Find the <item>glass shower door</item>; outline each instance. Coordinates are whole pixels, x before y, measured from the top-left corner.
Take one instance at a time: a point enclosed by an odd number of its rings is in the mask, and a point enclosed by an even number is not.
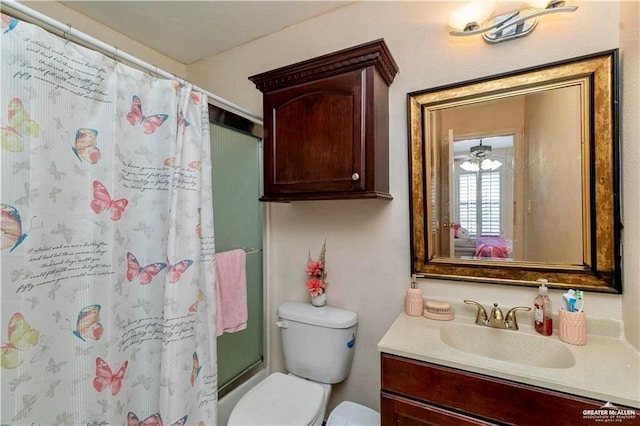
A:
[[[218,337],[218,375],[219,397],[234,387],[235,382],[241,380],[243,374],[261,366],[263,361],[263,295],[262,206],[259,200],[262,186],[261,151],[261,139],[221,124],[211,123],[211,132],[214,220],[216,251],[220,252],[241,248],[247,252],[246,261],[247,276],[248,322],[246,329],[235,333],[226,333]]]

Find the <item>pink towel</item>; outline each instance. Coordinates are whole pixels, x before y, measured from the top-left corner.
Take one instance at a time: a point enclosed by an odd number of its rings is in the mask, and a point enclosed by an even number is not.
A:
[[[242,330],[246,328],[248,319],[247,302],[246,267],[246,254],[244,250],[240,249],[216,253],[216,277],[217,331],[218,337],[225,332],[234,332]]]

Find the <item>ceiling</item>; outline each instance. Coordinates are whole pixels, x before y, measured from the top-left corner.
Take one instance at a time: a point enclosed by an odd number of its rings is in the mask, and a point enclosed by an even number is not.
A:
[[[181,1],[60,1],[65,5],[181,63],[188,65],[206,57],[211,56],[347,5],[353,1]]]
[[[472,147],[480,144],[481,143],[490,146],[495,149],[508,148],[513,147],[513,135],[504,135],[502,136],[497,136],[487,137],[480,139],[473,139],[455,140],[453,149],[456,153],[460,152],[464,152],[468,153]]]

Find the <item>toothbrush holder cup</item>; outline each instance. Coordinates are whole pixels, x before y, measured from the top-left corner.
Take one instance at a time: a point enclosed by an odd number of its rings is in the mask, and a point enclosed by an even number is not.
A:
[[[586,345],[586,314],[583,312],[570,312],[561,308],[559,311],[559,338],[564,342],[575,345]]]

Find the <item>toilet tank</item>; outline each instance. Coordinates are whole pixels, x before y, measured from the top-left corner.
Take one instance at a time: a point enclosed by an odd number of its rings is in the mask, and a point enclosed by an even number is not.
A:
[[[281,331],[286,368],[292,374],[322,383],[332,384],[341,382],[348,376],[351,366],[355,349],[357,320],[357,314],[350,311],[329,306],[315,307],[308,303],[287,302],[278,307],[278,316],[280,320],[277,324]]]

